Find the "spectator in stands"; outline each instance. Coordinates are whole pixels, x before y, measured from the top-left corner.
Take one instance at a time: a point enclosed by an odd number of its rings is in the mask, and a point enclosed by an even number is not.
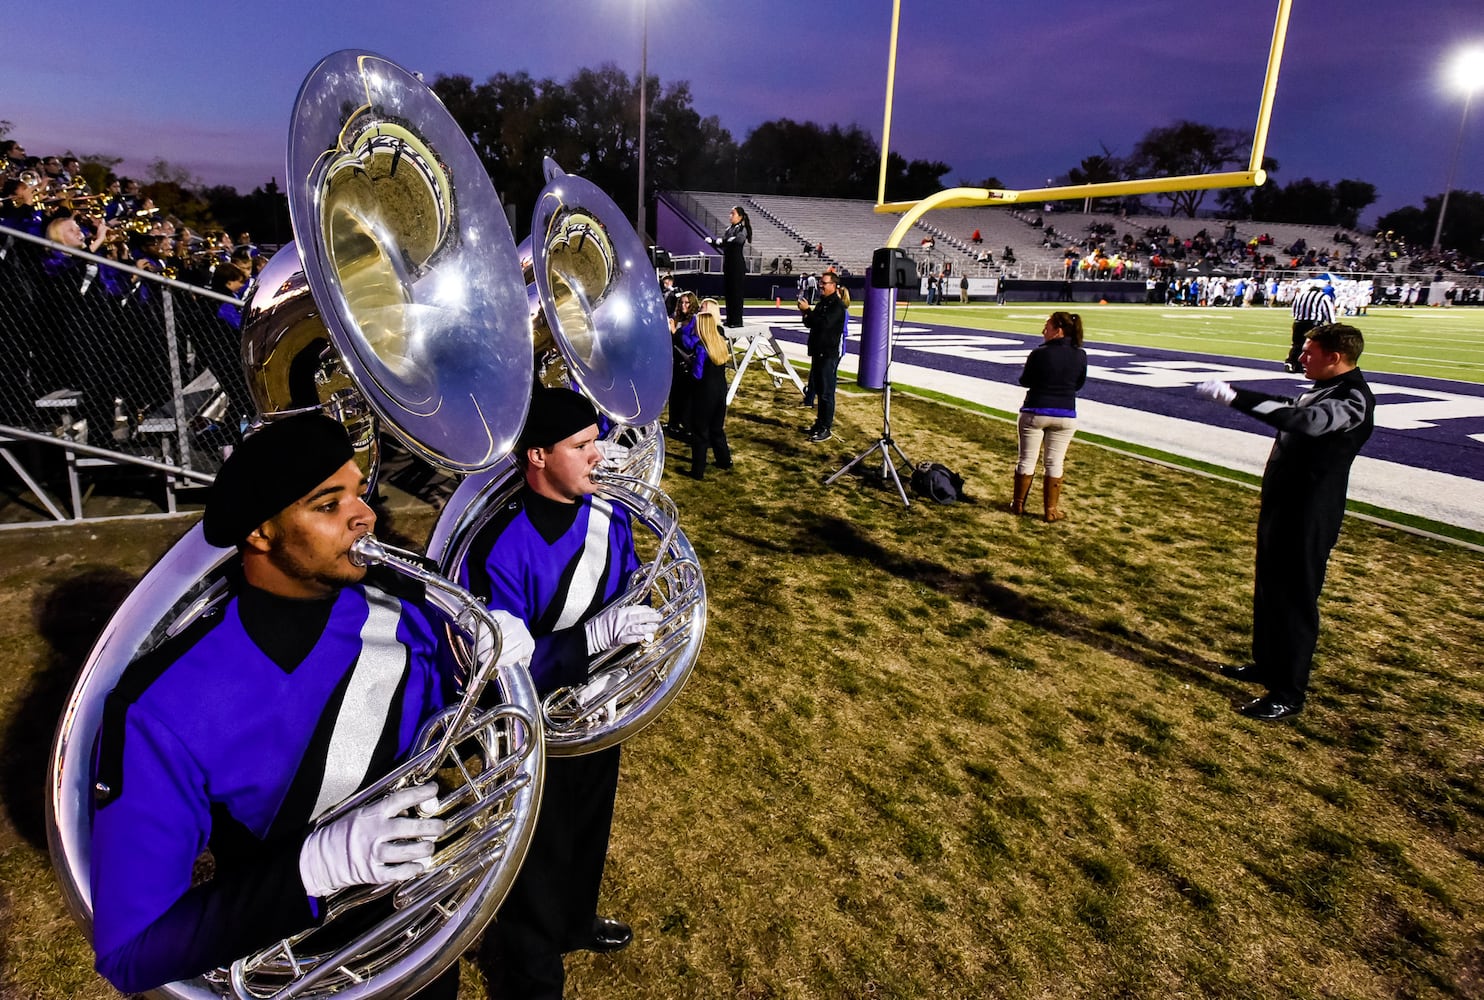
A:
[[[222,426],[225,442],[235,443],[240,440],[241,430],[250,422],[256,411],[248,387],[241,360],[242,296],[249,282],[249,275],[235,264],[219,264],[211,278],[213,291],[232,297],[238,301],[219,303],[214,323],[208,327],[209,333],[201,337],[197,347],[200,360],[212,373],[228,401],[228,412]]]
[[[970,242],[977,245],[983,242],[982,236],[980,230],[976,228],[971,235]]]
[[[0,224],[23,231],[35,236],[41,236],[45,225],[43,214],[37,204],[36,191],[33,186],[17,178],[9,178],[0,187]]]
[[[1076,430],[1076,394],[1086,384],[1087,356],[1082,347],[1083,335],[1082,323],[1078,314],[1058,311],[1051,314],[1042,329],[1043,343],[1029,353],[1019,383],[1028,389],[1019,417],[1019,453],[1015,472],[1011,513],[1023,514],[1033,481],[1038,455],[1044,464],[1043,496],[1045,521],[1054,522],[1065,517],[1059,509],[1065,455]]]
[[[52,295],[47,298],[45,311],[50,333],[35,338],[33,389],[42,394],[64,388],[79,392],[82,399],[80,415],[87,423],[90,441],[97,445],[101,431],[112,426],[115,373],[102,363],[98,339],[114,336],[114,305],[99,278],[99,265],[60,250],[51,250],[42,261],[42,272],[51,283]],[[68,210],[52,218],[46,226],[45,238],[66,248],[97,253],[109,236],[106,223],[99,223],[96,232],[86,233],[75,214]]]
[[[27,426],[36,419],[35,401],[39,394],[33,384],[32,358],[40,339],[35,335],[45,322],[46,300],[42,294],[43,278],[40,271],[41,246],[7,236],[0,236],[0,358],[6,359],[0,366],[0,423]],[[45,224],[42,214],[35,204],[35,188],[11,176],[0,187],[0,224],[40,237]]]
[[[16,140],[2,140],[0,144],[0,176],[9,176],[19,172],[27,158],[26,152],[22,144]]]
[[[732,208],[729,216],[730,224],[720,237],[708,238],[708,242],[720,248],[723,254],[724,283],[726,298],[726,326],[732,328],[743,327],[743,309],[745,280],[747,269],[745,250],[752,240],[752,227],[745,209],[738,205]]]

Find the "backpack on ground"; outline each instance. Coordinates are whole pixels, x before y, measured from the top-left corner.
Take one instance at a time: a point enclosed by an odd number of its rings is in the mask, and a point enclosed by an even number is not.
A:
[[[910,485],[916,494],[942,504],[951,504],[964,499],[963,486],[963,479],[958,475],[940,463],[923,462],[915,466],[910,478]]]

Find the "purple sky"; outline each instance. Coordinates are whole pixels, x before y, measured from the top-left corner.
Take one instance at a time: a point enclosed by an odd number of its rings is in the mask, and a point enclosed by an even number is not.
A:
[[[143,176],[146,163],[160,157],[208,184],[229,183],[244,192],[282,174],[288,121],[299,83],[321,57],[342,47],[375,51],[428,77],[459,72],[480,81],[501,70],[564,80],[578,68],[612,62],[631,75],[639,70],[642,0],[549,0],[545,3],[451,0],[225,4],[163,0],[140,6],[76,0],[7,19],[0,82],[0,115],[32,152],[124,155],[121,172]],[[1166,0],[933,0],[904,0],[891,148],[909,158],[939,159],[950,164],[949,184],[998,174],[1010,187],[1035,188],[1106,146],[1125,155],[1147,131],[1182,117],[1250,132],[1254,123],[1277,0],[1177,3]],[[1446,84],[1443,63],[1464,41],[1484,46],[1484,1],[1436,0],[1424,5],[1382,0],[1295,0],[1267,150],[1279,163],[1275,181],[1361,179],[1377,185],[1379,200],[1365,219],[1442,192],[1457,141],[1464,97]],[[759,123],[780,117],[858,125],[880,138],[891,8],[889,0],[757,1],[649,0],[649,70],[665,83],[689,79],[698,112],[717,116],[739,142]],[[1471,109],[1453,188],[1484,191],[1484,91]]]

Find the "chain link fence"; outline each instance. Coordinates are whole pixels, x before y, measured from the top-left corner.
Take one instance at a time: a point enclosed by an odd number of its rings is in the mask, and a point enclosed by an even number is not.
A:
[[[176,479],[200,481],[218,470],[226,450],[237,442],[253,408],[240,362],[239,300],[0,226],[0,436],[12,442],[5,459],[16,469],[15,443],[39,434],[84,447],[90,463],[153,461],[188,474]],[[45,461],[39,478],[43,484],[60,474]],[[75,455],[68,451],[67,467],[71,476]]]

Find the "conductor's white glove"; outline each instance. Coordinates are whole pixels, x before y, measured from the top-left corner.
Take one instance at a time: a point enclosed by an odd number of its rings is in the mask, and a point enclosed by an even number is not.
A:
[[[652,608],[641,605],[626,605],[605,610],[586,623],[585,628],[589,656],[614,647],[652,640],[662,615]]]
[[[321,898],[348,886],[381,884],[408,879],[430,868],[435,838],[443,834],[447,825],[443,819],[401,816],[404,811],[437,797],[437,785],[429,783],[400,790],[374,801],[311,833],[300,850],[299,870],[308,895]]]
[[[610,470],[615,470],[622,466],[628,459],[630,451],[628,447],[613,441],[600,439],[596,441],[596,446],[602,457],[601,467]]]
[[[489,609],[489,613],[499,628],[500,638],[500,654],[495,663],[495,667],[528,666],[535,649],[534,641],[525,624],[521,619],[501,609]],[[476,649],[478,663],[485,661],[494,645],[494,636],[486,630],[480,628]]]
[[[1236,394],[1232,387],[1225,381],[1212,378],[1199,383],[1195,388],[1196,394],[1202,398],[1210,400],[1229,406],[1236,399]]]

